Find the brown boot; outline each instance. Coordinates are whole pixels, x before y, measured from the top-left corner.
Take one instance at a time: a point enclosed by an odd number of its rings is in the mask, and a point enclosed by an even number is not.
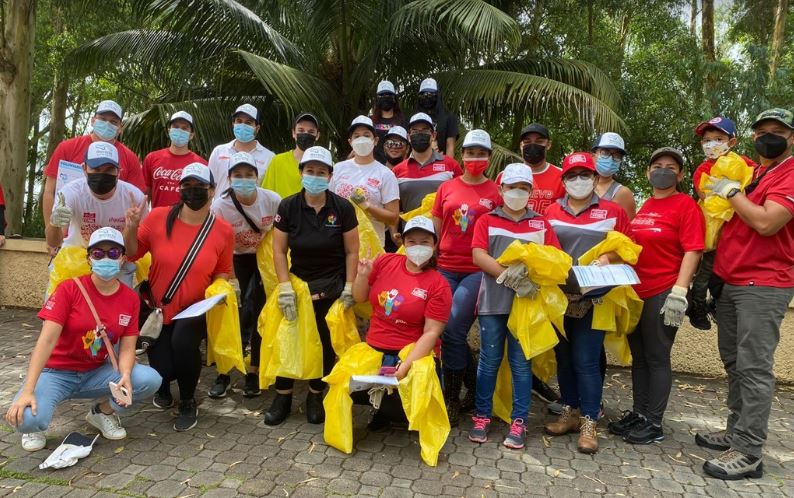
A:
[[[571,432],[578,432],[580,423],[579,409],[573,409],[567,405],[563,405],[561,413],[556,421],[545,425],[545,432],[550,435],[559,436],[567,434]]]
[[[597,421],[593,420],[588,416],[580,418],[580,434],[577,445],[578,451],[585,454],[595,454],[598,450]]]

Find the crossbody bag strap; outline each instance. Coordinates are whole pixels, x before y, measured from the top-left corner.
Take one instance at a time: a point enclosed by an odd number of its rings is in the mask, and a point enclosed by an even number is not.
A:
[[[102,323],[99,317],[94,305],[81,281],[74,276],[73,280],[82,294],[96,322],[96,333],[103,341],[111,361],[111,363],[115,371],[119,372],[118,360],[116,356],[115,350],[107,335],[106,328]]]
[[[233,203],[236,209],[243,217],[252,230],[258,234],[261,234],[261,230],[245,212],[240,202],[237,198],[236,195],[232,189],[229,189],[227,192]]]
[[[170,303],[179,287],[196,259],[198,254],[206,241],[215,222],[215,216],[210,212],[202,224],[196,237],[192,243],[186,255],[168,287],[164,296],[161,301],[162,305],[166,305]]]

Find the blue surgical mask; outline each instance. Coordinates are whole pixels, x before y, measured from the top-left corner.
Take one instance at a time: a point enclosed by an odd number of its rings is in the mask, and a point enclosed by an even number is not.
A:
[[[247,124],[241,123],[237,123],[233,125],[233,130],[235,138],[242,143],[247,143],[253,141],[255,138],[255,127]]]
[[[316,195],[322,193],[327,190],[329,186],[329,182],[328,178],[316,176],[308,175],[302,175],[302,185],[306,191],[313,195]]]
[[[103,281],[109,281],[117,277],[120,272],[121,259],[115,260],[104,258],[99,260],[90,259],[93,274],[94,274]]]
[[[183,147],[187,145],[190,139],[190,132],[184,130],[179,128],[169,128],[169,136],[171,143],[177,147]]]
[[[231,188],[238,194],[242,196],[247,197],[251,195],[256,192],[257,184],[256,179],[244,178],[231,178]]]
[[[617,160],[611,157],[597,157],[596,162],[596,169],[599,175],[606,177],[610,177],[617,173],[621,164],[621,160]]]
[[[113,139],[116,137],[119,127],[116,126],[109,122],[98,119],[96,119],[93,126],[93,132],[102,140],[108,141]]]

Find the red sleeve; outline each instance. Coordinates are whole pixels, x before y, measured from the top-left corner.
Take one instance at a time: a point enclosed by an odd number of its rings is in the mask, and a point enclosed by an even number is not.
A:
[[[387,255],[380,255],[374,261],[372,270],[368,278],[368,283],[370,287],[374,284],[380,274],[383,267],[384,261]]]
[[[684,194],[680,194],[685,196],[685,202],[683,205],[681,221],[679,232],[679,240],[681,245],[685,252],[694,251],[702,251],[705,247],[705,221],[702,212],[693,199]]]
[[[436,271],[436,276],[434,288],[429,294],[429,298],[426,305],[425,312],[425,317],[431,319],[446,323],[449,319],[452,305],[452,294],[448,283],[444,277]]]
[[[485,216],[482,216],[476,221],[472,241],[472,248],[479,248],[488,251],[489,247],[488,233],[489,225],[488,219],[490,215],[486,214]]]
[[[629,237],[633,236],[630,222],[628,216],[623,208],[618,205],[618,209],[615,210],[617,219],[616,224],[615,230]]]
[[[145,157],[143,162],[142,169],[143,176],[146,189],[142,190],[145,192],[150,191],[152,184],[152,167],[153,157],[154,151]]]
[[[794,180],[788,177],[770,187],[770,188],[766,195],[766,200],[770,200],[775,202],[786,208],[790,212],[794,215]]]
[[[222,231],[218,230],[218,236],[223,237],[224,244],[216,266],[213,272],[213,279],[216,275],[223,274],[232,274],[234,243],[234,235],[230,226],[225,221],[219,220],[225,225]]]
[[[70,279],[64,281],[58,285],[53,293],[39,312],[38,317],[42,320],[49,320],[65,326],[68,317],[74,303],[75,291],[76,287],[73,281]]]
[[[557,237],[555,232],[550,224],[547,219],[544,218],[545,233],[544,236],[544,244],[557,248],[562,250],[560,243]]]
[[[439,187],[431,212],[432,216],[443,219],[443,201],[445,194],[446,190],[445,186],[447,182],[443,182]]]
[[[143,220],[139,226],[137,233],[137,253],[130,258],[131,261],[136,261],[145,255],[150,250],[151,244],[151,238],[152,228],[155,218],[160,219],[158,210],[155,210],[143,219]]]
[[[714,161],[706,160],[697,167],[693,175],[693,187],[696,192],[698,192],[701,178],[703,174],[710,172],[710,169]]]
[[[57,178],[58,167],[61,160],[63,160],[66,155],[66,151],[65,149],[69,146],[70,142],[69,140],[65,140],[60,143],[56,147],[45,169],[45,176],[52,178]]]
[[[463,173],[462,169],[460,165],[454,158],[447,156],[445,157],[447,157],[451,167],[451,169],[453,173],[453,177],[457,177],[462,175]]]
[[[125,146],[125,152],[126,156],[125,165],[127,169],[127,177],[125,181],[134,185],[142,191],[146,192],[146,184],[139,159],[136,154]]]
[[[122,333],[122,337],[127,336],[139,336],[139,323],[140,303],[140,299],[136,293],[133,291],[128,293],[127,294],[127,298],[132,309],[132,314],[128,325]]]

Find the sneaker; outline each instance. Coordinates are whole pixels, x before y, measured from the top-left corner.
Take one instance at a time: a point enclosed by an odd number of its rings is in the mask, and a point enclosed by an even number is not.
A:
[[[574,409],[570,406],[563,404],[563,408],[557,420],[553,422],[545,424],[544,428],[546,433],[553,436],[561,436],[573,432],[578,432],[580,428],[580,418],[579,409]]]
[[[701,434],[699,432],[695,437],[695,441],[698,446],[720,451],[728,451],[731,447],[732,436],[725,431],[719,431],[717,432]]]
[[[89,424],[98,429],[104,438],[111,440],[120,440],[126,438],[127,434],[125,429],[120,424],[120,420],[115,414],[109,415],[102,413],[96,405],[86,416],[86,420]]]
[[[487,439],[488,430],[491,422],[490,418],[482,416],[472,416],[473,426],[469,433],[468,437],[470,441],[478,443],[485,443]]]
[[[196,426],[197,424],[198,409],[195,400],[191,399],[192,400],[181,400],[179,404],[179,410],[178,415],[173,427],[175,431],[180,432],[188,431]]]
[[[704,301],[693,300],[691,305],[687,313],[691,325],[696,328],[702,330],[711,330],[711,322],[708,315],[709,311],[707,305]]]
[[[662,441],[665,437],[661,425],[656,425],[644,418],[643,418],[640,424],[636,426],[624,436],[624,441],[631,444],[649,444]]]
[[[208,393],[208,397],[215,399],[221,399],[226,397],[230,388],[230,376],[223,374],[219,374],[216,379],[215,383]]]
[[[643,418],[635,412],[626,410],[627,411],[623,411],[623,417],[617,421],[609,422],[608,429],[610,433],[620,436],[625,436],[635,427],[642,422]]]
[[[578,439],[577,446],[578,451],[585,454],[595,454],[598,450],[597,422],[589,417],[590,416],[580,417],[580,435]]]
[[[706,474],[712,477],[724,480],[737,480],[745,478],[759,478],[763,476],[763,464],[760,458],[745,454],[735,449],[729,449],[716,458],[708,461],[703,464],[703,469]]]
[[[563,407],[562,403],[558,401],[554,401],[554,402],[548,404],[547,407],[548,413],[552,415],[559,415],[562,413]]]
[[[555,391],[547,384],[538,378],[533,376],[532,387],[532,393],[545,403],[551,403],[559,400],[560,398],[559,394]]]
[[[248,373],[245,377],[245,382],[243,390],[243,396],[249,398],[257,397],[261,394],[261,390],[259,384],[259,377],[258,373]]]
[[[526,425],[523,419],[518,418],[513,421],[510,427],[510,429],[503,442],[503,445],[508,448],[515,449],[522,449],[525,445],[525,441]]]
[[[22,434],[21,439],[21,445],[23,449],[27,451],[32,452],[40,450],[44,448],[46,444],[46,437],[45,432],[34,432],[32,433]]]
[[[270,407],[265,414],[264,419],[264,423],[271,426],[280,424],[286,420],[290,413],[292,400],[292,394],[283,394],[277,393]]]
[[[171,408],[174,404],[174,399],[172,395],[169,390],[166,394],[162,394],[159,392],[155,393],[152,401],[154,406],[158,408],[163,410]]]

